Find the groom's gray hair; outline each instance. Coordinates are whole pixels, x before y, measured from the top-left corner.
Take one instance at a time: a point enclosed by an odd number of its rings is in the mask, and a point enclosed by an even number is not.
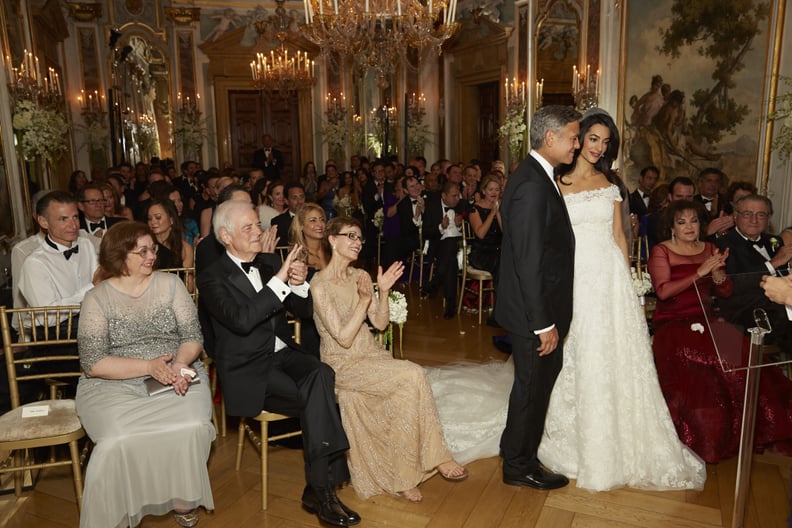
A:
[[[542,147],[546,135],[548,131],[559,133],[568,123],[581,120],[582,115],[571,106],[549,105],[538,109],[532,119],[530,133],[530,143],[532,149],[538,149]]]

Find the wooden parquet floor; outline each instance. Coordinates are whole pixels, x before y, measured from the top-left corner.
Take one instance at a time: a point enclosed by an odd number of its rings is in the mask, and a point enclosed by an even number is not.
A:
[[[708,466],[708,479],[702,492],[654,492],[624,489],[594,494],[571,486],[560,490],[544,492],[504,485],[501,481],[499,458],[489,458],[469,464],[470,478],[461,483],[451,483],[436,477],[421,485],[424,501],[416,505],[394,496],[378,496],[365,501],[359,499],[351,488],[342,489],[339,494],[343,501],[362,515],[361,527],[436,528],[551,528],[676,528],[730,527],[736,469],[735,459]],[[304,528],[320,526],[316,517],[301,510],[299,499],[304,485],[301,451],[281,447],[270,447],[269,510],[260,512],[260,478],[257,455],[249,442],[246,447],[241,472],[234,472],[236,440],[234,419],[229,419],[228,436],[215,442],[209,464],[215,504],[214,513],[202,512],[199,528]],[[478,362],[506,358],[491,345],[491,336],[502,332],[477,324],[476,314],[464,314],[449,321],[442,319],[441,300],[419,300],[413,287],[407,293],[411,313],[405,329],[404,348],[405,357],[425,365],[441,364],[461,360]],[[78,518],[68,469],[47,470],[32,491],[17,499],[12,495],[0,495],[0,528],[78,527]],[[744,523],[745,528],[780,528],[788,525],[791,458],[769,454],[754,456],[751,490]],[[144,518],[141,528],[176,527],[170,516]]]

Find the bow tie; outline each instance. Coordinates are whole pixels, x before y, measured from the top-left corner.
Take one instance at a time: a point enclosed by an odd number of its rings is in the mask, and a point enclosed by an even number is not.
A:
[[[105,229],[105,221],[101,221],[97,223],[89,223],[89,230],[92,231],[99,229]]]
[[[444,214],[450,210],[451,208],[447,206],[442,206],[443,208],[443,212]]]
[[[414,205],[418,203],[418,200],[416,199],[411,199],[411,203]]]
[[[249,262],[242,262],[240,263],[242,268],[245,273],[249,273],[251,269],[252,268],[256,268],[258,269],[260,265],[256,260]]]
[[[71,248],[63,251],[63,254],[67,261],[68,260],[69,260],[73,254],[78,254],[79,252],[79,246],[76,245]]]
[[[702,196],[702,202],[705,204],[712,203],[713,201],[713,199],[706,198]]]

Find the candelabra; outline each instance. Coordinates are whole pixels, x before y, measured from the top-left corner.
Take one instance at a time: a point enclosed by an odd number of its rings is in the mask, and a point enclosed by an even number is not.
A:
[[[426,98],[423,94],[417,95],[413,92],[410,96],[406,96],[407,108],[407,121],[406,132],[408,152],[410,156],[422,156],[430,133],[428,126],[422,122],[426,114]]]
[[[398,116],[396,107],[386,103],[379,107],[371,110],[372,121],[375,125],[375,141],[381,148],[380,157],[384,159],[391,154],[390,149],[390,145],[395,143],[395,137],[390,137],[398,128]]]
[[[504,121],[498,129],[498,136],[506,142],[512,159],[517,160],[522,157],[524,147],[527,142],[526,137],[527,128],[526,123],[527,97],[527,82],[521,82],[516,78],[510,80],[507,76],[504,88],[505,112]],[[538,82],[537,95],[542,84]]]
[[[13,65],[11,57],[7,55],[5,60],[9,84],[9,91],[15,104],[24,100],[33,102],[36,106],[62,109],[64,100],[60,84],[59,74],[51,67],[42,75],[39,59],[31,52],[24,50],[23,57],[18,68]]]
[[[177,102],[175,114],[175,123],[173,132],[173,136],[176,144],[184,150],[185,159],[198,159],[204,142],[207,136],[207,130],[199,106],[200,98],[200,94],[195,94],[195,98],[191,98],[189,95],[183,98],[180,92],[177,95]]]
[[[279,46],[268,53],[257,53],[255,59],[250,63],[251,73],[254,85],[258,90],[270,93],[276,92],[285,98],[291,92],[311,87],[315,82],[315,62],[311,60],[306,52],[298,51],[290,56],[289,51],[285,44],[292,18],[287,16],[286,11],[283,5],[285,0],[276,0],[278,5],[274,15],[267,20],[256,23],[257,30],[261,35],[268,34],[272,31],[279,42]]]
[[[306,24],[301,27],[305,37],[319,46],[325,56],[338,55],[352,59],[357,67],[363,71],[373,68],[381,85],[386,83],[386,79],[405,58],[410,47],[421,52],[425,47],[434,46],[439,55],[443,43],[459,29],[455,19],[457,0],[304,0]]]
[[[321,131],[323,142],[327,144],[331,152],[331,156],[335,158],[342,157],[348,134],[349,125],[347,121],[348,112],[345,95],[343,93],[337,94],[327,93],[325,99],[325,123]]]
[[[598,69],[592,79],[590,64],[586,66],[585,74],[583,71],[578,71],[576,64],[573,68],[573,81],[572,92],[574,97],[576,109],[584,111],[598,106],[600,73]]]

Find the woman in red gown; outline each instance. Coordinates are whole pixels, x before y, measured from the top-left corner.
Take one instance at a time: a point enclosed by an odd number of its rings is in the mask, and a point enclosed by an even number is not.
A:
[[[653,348],[660,384],[680,438],[704,460],[711,463],[736,455],[738,451],[745,382],[745,370],[723,371],[693,283],[702,278],[715,295],[725,297],[732,293],[732,284],[725,274],[724,265],[729,251],[722,253],[711,243],[699,241],[699,231],[706,213],[699,203],[675,200],[665,211],[663,234],[668,239],[654,247],[651,252],[648,267],[658,300],[653,322],[655,328]],[[792,381],[786,378],[777,367],[763,367],[760,379],[760,392],[754,441],[758,448],[773,446],[787,454],[792,443]]]

